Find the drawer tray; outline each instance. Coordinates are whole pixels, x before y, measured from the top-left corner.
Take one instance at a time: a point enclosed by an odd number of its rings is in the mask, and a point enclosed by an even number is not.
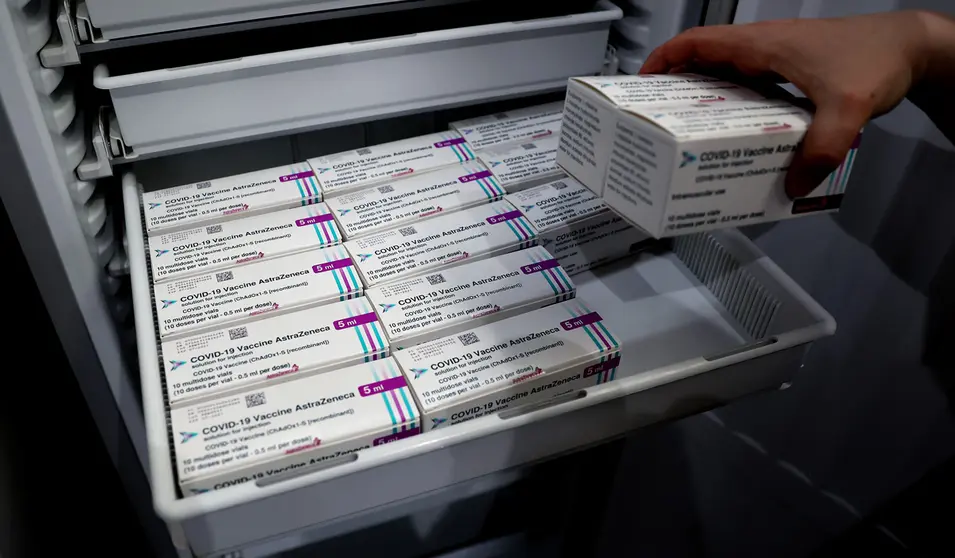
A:
[[[517,408],[351,455],[349,460],[261,484],[251,483],[184,499],[178,495],[161,373],[148,263],[146,259],[137,178],[129,172],[122,181],[153,497],[157,513],[172,525],[180,525],[194,553],[201,554],[231,550],[284,533],[320,528],[358,513],[611,439],[652,423],[698,413],[752,393],[779,387],[798,371],[806,345],[835,331],[834,320],[740,232],[729,230],[675,238],[672,251],[659,255],[642,254],[613,266],[576,276],[579,298],[601,314],[621,341],[622,361],[615,381],[573,392],[542,405]]]
[[[85,0],[91,23],[102,32],[104,39],[113,39],[150,34],[269,18],[275,18],[307,13],[356,8],[394,2],[397,0],[161,0]]]
[[[594,74],[601,70],[611,22],[622,17],[622,11],[607,0],[601,0],[592,11],[557,17],[439,30],[394,37],[261,54],[217,62],[113,76],[105,63],[94,68],[94,86],[109,91],[125,144],[135,156],[158,155],[259,137],[290,133],[418,111],[563,89],[568,76]]]

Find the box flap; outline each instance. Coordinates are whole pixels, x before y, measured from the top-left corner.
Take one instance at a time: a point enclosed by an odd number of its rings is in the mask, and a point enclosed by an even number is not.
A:
[[[729,102],[712,105],[666,106],[634,106],[622,107],[623,111],[632,114],[657,126],[678,139],[685,140],[707,139],[742,136],[764,135],[778,133],[804,132],[812,122],[812,115],[808,111],[784,101],[764,100]]]
[[[641,106],[684,105],[700,103],[706,104],[750,100],[762,100],[766,98],[761,94],[736,84],[716,78],[694,74],[664,74],[662,75],[604,76],[572,78],[580,83],[589,87],[618,107]]]

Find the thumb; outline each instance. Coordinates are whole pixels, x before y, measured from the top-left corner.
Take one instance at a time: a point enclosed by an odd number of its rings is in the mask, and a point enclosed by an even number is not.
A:
[[[829,104],[823,104],[818,107],[811,125],[794,157],[786,178],[785,186],[787,195],[793,199],[808,195],[832,173],[836,170],[843,161],[859,132],[869,118],[865,111]]]

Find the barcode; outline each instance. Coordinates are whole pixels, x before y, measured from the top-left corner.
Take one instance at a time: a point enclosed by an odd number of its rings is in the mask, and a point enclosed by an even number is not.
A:
[[[565,188],[569,186],[567,183],[563,181],[557,181],[552,183],[552,187],[555,189],[560,190]]]
[[[499,113],[494,115],[495,118],[499,120],[505,120],[509,118],[508,114],[506,113]]]
[[[225,272],[216,273],[216,278],[217,282],[221,282],[230,281],[234,280],[233,271],[227,271]]]
[[[207,188],[211,186],[211,181],[203,181],[205,182],[200,182],[196,184],[196,188],[199,189]]]
[[[528,143],[521,146],[526,150],[532,150],[537,149],[537,148],[536,144],[532,143]]]
[[[254,392],[256,393],[247,394],[245,397],[247,408],[249,408],[264,405],[266,404],[266,398],[264,392]]]
[[[390,193],[394,191],[394,187],[390,185],[386,185],[378,188],[378,190],[381,194],[385,194]]]
[[[440,284],[445,283],[445,279],[442,274],[436,274],[427,276],[425,277],[431,286]]]
[[[459,340],[463,346],[468,346],[474,344],[481,343],[478,337],[474,332],[469,332],[458,336]]]
[[[247,327],[238,327],[229,330],[229,334],[230,340],[236,340],[248,337]]]
[[[213,225],[215,226],[210,226],[206,228],[207,235],[208,234],[213,234],[222,233],[222,225]]]
[[[400,227],[399,232],[402,236],[409,236],[416,235],[417,233],[416,229],[413,227],[408,227],[401,228]]]
[[[362,148],[357,150],[357,154],[361,156],[367,156],[372,154],[372,153],[371,149],[367,148]]]

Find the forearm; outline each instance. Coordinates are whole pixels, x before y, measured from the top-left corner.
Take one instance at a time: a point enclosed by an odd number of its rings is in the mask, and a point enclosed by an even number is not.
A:
[[[919,12],[925,30],[922,45],[918,52],[917,77],[915,85],[908,95],[909,99],[928,115],[935,125],[955,144],[955,76],[955,18],[932,12]]]

